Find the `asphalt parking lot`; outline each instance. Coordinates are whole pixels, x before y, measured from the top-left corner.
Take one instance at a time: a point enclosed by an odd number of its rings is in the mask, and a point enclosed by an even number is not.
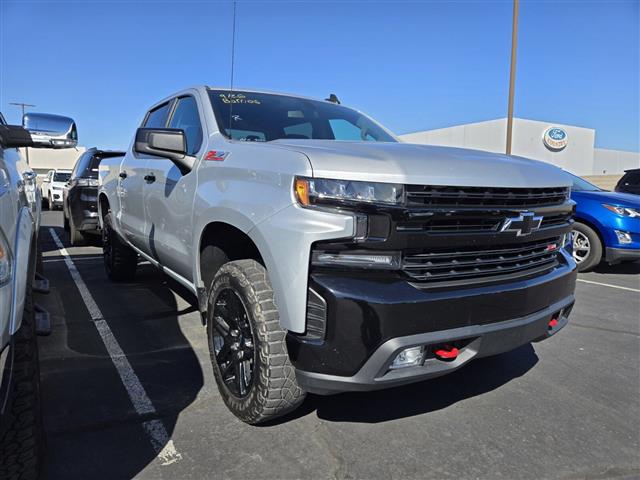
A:
[[[45,271],[51,285],[51,294],[36,299],[52,313],[53,334],[39,339],[44,418],[48,451],[43,478],[51,479],[74,478],[110,479],[131,478],[404,478],[507,479],[532,478],[590,479],[640,478],[640,263],[606,267],[579,277],[576,302],[569,326],[552,339],[491,358],[481,359],[448,376],[418,384],[379,392],[322,397],[310,395],[299,410],[273,424],[254,427],[242,423],[227,411],[217,391],[208,356],[206,337],[193,297],[148,265],[141,265],[135,283],[112,285],[104,273],[99,247],[69,247],[60,212],[43,212],[42,241]],[[66,247],[62,251],[55,237]]]

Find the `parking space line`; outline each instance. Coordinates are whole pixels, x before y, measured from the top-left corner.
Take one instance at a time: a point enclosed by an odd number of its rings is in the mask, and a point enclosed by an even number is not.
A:
[[[636,289],[628,287],[621,286],[610,284],[592,281],[581,279],[577,279],[578,282],[582,282],[584,283],[598,285],[613,288],[640,293],[640,289]]]
[[[90,256],[86,257],[78,257],[71,259],[75,262],[80,261],[100,261],[104,258],[101,256]],[[46,257],[43,259],[43,263],[60,262],[66,262],[65,258],[46,258]]]
[[[53,228],[49,228],[49,232],[65,262],[100,336],[136,411],[140,415],[152,415],[157,413],[143,386],[122,349],[118,343],[103,315],[62,242]],[[173,442],[170,438],[164,425],[160,420],[154,419],[142,423],[144,429],[149,437],[157,456],[163,465],[169,465],[182,459],[182,455],[177,451]]]

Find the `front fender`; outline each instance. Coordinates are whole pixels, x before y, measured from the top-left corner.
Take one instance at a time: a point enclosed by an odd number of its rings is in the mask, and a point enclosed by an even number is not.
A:
[[[293,332],[302,333],[306,330],[306,312],[309,264],[311,247],[314,242],[325,240],[352,237],[355,231],[354,215],[303,208],[297,205],[291,205],[251,229],[248,234],[257,246],[263,258],[274,293],[280,316],[280,323],[283,328]]]

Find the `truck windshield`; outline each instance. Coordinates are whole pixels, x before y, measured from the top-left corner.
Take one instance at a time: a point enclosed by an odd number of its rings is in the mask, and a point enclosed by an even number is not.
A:
[[[233,140],[264,142],[280,139],[308,139],[356,141],[397,142],[394,138],[370,118],[352,109],[331,103],[283,95],[238,91],[210,90],[209,95],[221,132]]]

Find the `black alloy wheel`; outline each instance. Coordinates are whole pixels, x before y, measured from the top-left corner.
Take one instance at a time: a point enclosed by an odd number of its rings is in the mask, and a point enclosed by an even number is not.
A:
[[[254,339],[246,308],[240,296],[231,288],[226,288],[220,291],[214,302],[213,323],[213,349],[222,380],[233,395],[239,398],[245,398],[250,391],[253,381],[255,357],[255,346]]]

